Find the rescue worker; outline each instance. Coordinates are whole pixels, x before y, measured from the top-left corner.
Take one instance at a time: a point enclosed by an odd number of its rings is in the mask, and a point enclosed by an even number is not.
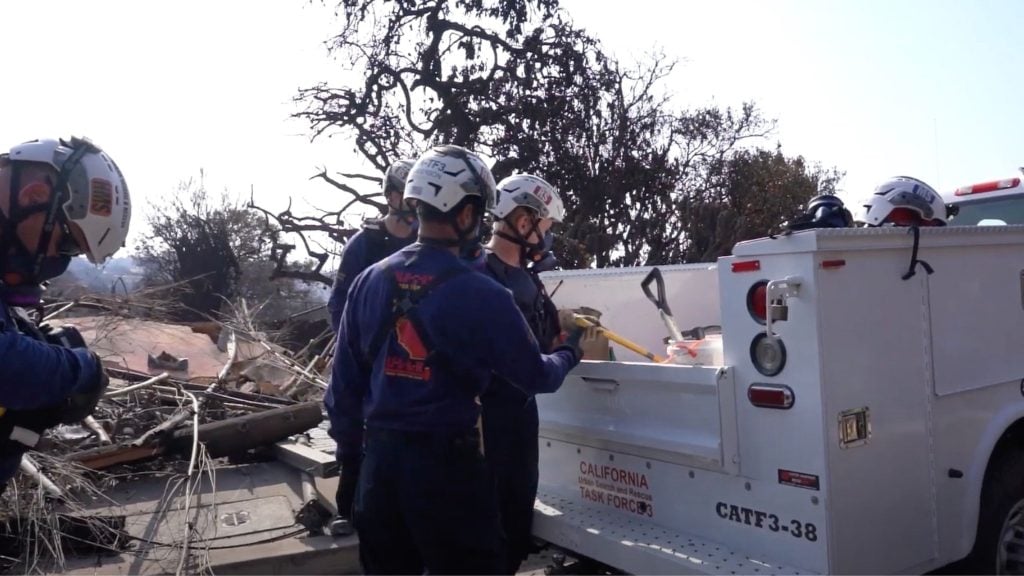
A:
[[[403,195],[406,179],[414,160],[398,160],[390,165],[385,174],[382,185],[382,193],[389,208],[385,217],[364,220],[360,230],[353,235],[345,245],[328,304],[331,327],[336,332],[346,299],[347,291],[358,274],[374,263],[383,259],[414,241],[416,237],[416,214],[403,203]]]
[[[552,354],[543,354],[509,292],[493,280],[472,270],[465,259],[480,250],[480,229],[485,210],[494,206],[495,184],[490,171],[479,157],[459,146],[435,146],[418,159],[410,173],[404,193],[419,217],[419,241],[360,273],[354,282],[340,323],[334,367],[325,403],[343,466],[363,454],[353,516],[360,543],[360,558],[366,574],[491,574],[504,570],[504,544],[495,491],[485,464],[477,426],[480,410],[478,399],[495,374],[528,393],[554,392],[581,358],[579,329],[574,329]]]
[[[34,446],[43,430],[61,423],[75,423],[90,414],[109,382],[98,357],[86,349],[80,337],[70,338],[55,331],[41,333],[22,308],[39,306],[42,283],[63,273],[74,256],[84,255],[94,264],[100,264],[121,248],[127,235],[131,214],[130,198],[123,175],[110,157],[86,139],[72,138],[68,140],[35,140],[13,147],[0,157],[0,358],[0,478],[3,488],[18,470],[22,454]]]
[[[383,178],[382,191],[389,210],[384,218],[365,220],[360,231],[353,235],[345,245],[328,304],[332,330],[337,332],[340,318],[345,305],[348,291],[356,276],[371,265],[415,241],[416,225],[415,213],[405,205],[403,198],[406,179],[414,160],[398,160],[390,165]],[[358,473],[358,462],[350,462],[346,469],[349,473],[340,477],[336,493],[337,516],[330,522],[329,529],[333,536],[348,536],[354,532],[351,522],[351,511]]]
[[[553,186],[537,176],[520,174],[503,179],[497,186],[497,201],[491,212],[494,218],[493,233],[483,259],[483,270],[509,290],[543,352],[550,353],[555,347],[561,331],[557,309],[547,294],[537,274],[528,264],[542,261],[550,247],[551,227],[563,220],[564,212],[562,201]],[[539,424],[537,406],[533,396],[500,378],[496,378],[481,397],[483,433],[486,459],[495,481],[503,527],[507,540],[505,573],[514,574],[523,560],[533,551],[531,527],[538,482],[538,444]]]

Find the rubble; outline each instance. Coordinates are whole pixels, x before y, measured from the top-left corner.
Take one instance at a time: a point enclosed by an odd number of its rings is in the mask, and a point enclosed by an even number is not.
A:
[[[239,321],[199,329],[118,315],[79,316],[51,324],[74,324],[105,365],[112,382],[91,417],[79,424],[50,429],[35,450],[24,457],[21,472],[0,497],[0,565],[6,571],[24,573],[75,573],[79,570],[108,573],[200,573],[230,570],[219,558],[234,558],[251,573],[262,569],[231,554],[237,546],[282,546],[282,540],[320,533],[331,512],[316,495],[315,479],[338,475],[333,455],[312,447],[305,433],[323,421],[321,400],[330,368],[332,345],[319,354],[293,354],[272,343],[250,324],[243,305]],[[313,556],[351,553],[342,545],[327,543],[307,546]],[[336,572],[341,565],[336,559],[328,564]],[[304,547],[288,545],[298,555]],[[64,306],[51,317],[74,308]]]

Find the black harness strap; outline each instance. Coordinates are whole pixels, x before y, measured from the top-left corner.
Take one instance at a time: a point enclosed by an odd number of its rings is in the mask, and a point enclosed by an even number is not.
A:
[[[423,344],[428,351],[427,365],[431,363],[436,351],[429,333],[417,311],[417,306],[431,293],[440,286],[450,280],[463,274],[473,272],[468,267],[459,265],[449,268],[437,275],[433,279],[418,290],[414,291],[402,288],[398,283],[394,268],[388,270],[394,296],[391,314],[378,328],[366,353],[366,362],[371,366],[379,355],[387,340],[394,331],[399,320],[404,317],[409,320]],[[406,263],[411,262],[411,257]]]
[[[911,231],[914,236],[911,259],[908,271],[901,277],[905,281],[915,276],[917,264],[918,265],[922,266],[929,275],[933,274],[934,272],[933,268],[926,262],[918,258],[920,234],[918,226],[912,226]]]
[[[534,301],[529,303],[520,301],[518,297],[514,299],[544,353],[550,353],[551,343],[559,334],[561,330],[558,321],[558,314],[557,309],[548,295],[544,286],[537,274],[529,270],[524,270],[538,291]],[[486,260],[486,266],[491,273],[502,285],[507,287],[509,283],[506,265],[492,252],[487,254]]]

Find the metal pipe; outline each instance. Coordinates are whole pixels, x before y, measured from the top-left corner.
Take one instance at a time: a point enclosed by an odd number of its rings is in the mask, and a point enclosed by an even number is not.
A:
[[[67,499],[62,490],[40,471],[33,459],[27,454],[22,456],[20,464],[20,469],[31,477],[47,492],[59,499]]]
[[[104,393],[104,398],[109,398],[127,394],[136,390],[154,385],[167,380],[170,375],[166,371],[155,377],[140,383],[121,388],[110,390]]]

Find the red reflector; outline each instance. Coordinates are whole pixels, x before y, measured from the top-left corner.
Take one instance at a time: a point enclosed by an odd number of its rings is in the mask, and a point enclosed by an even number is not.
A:
[[[766,323],[767,309],[767,282],[762,281],[753,285],[748,291],[747,304],[748,310],[752,317],[758,322],[762,324]]]
[[[832,269],[844,267],[846,263],[844,259],[836,259],[834,260],[825,260],[821,262],[821,268],[826,269]]]
[[[760,270],[760,264],[759,260],[752,260],[754,261],[733,262],[731,268],[733,273],[741,272],[745,272],[756,271]]]
[[[1020,178],[991,181],[970,186],[960,187],[954,192],[955,196],[962,196],[974,194],[983,193],[1012,188],[1019,186],[1021,182]]]
[[[779,409],[788,409],[793,406],[795,399],[792,389],[784,385],[754,384],[748,387],[748,399],[752,405],[759,407]]]

